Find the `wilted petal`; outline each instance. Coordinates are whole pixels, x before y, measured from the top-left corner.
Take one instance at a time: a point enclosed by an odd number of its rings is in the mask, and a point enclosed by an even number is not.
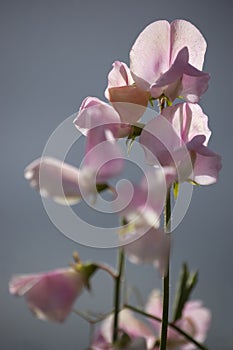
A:
[[[81,274],[70,268],[65,269],[60,269],[49,272],[30,275],[24,275],[14,276],[9,283],[9,289],[10,293],[19,296],[25,296],[27,302],[30,309],[35,313],[38,318],[58,322],[63,322],[70,312],[71,312],[74,301],[80,294],[84,286],[84,282]]]
[[[81,194],[80,189],[78,183],[78,177],[80,173],[80,170],[57,159],[49,157],[44,157],[38,159],[34,161],[26,167],[24,175],[27,180],[29,180],[31,186],[37,189],[43,197],[52,197],[53,200],[61,204],[74,204],[78,202],[81,198]]]

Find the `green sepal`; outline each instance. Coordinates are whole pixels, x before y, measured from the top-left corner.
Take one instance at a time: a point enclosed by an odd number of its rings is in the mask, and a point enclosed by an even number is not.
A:
[[[74,266],[75,270],[81,274],[82,276],[85,287],[89,290],[91,289],[90,283],[90,279],[99,268],[99,266],[93,263],[87,263],[85,264],[79,263]]]
[[[200,184],[193,180],[188,180],[189,183],[196,186],[200,186]]]
[[[174,199],[176,200],[178,198],[179,190],[179,183],[177,182],[176,181],[173,185],[173,189]]]
[[[174,322],[181,318],[182,316],[183,309],[191,294],[198,281],[198,272],[189,272],[188,267],[186,263],[184,263],[182,267],[182,268],[179,280],[177,285],[177,289],[173,307],[173,322]]]
[[[108,184],[96,184],[96,189],[99,194],[101,192],[108,189],[109,188]]]

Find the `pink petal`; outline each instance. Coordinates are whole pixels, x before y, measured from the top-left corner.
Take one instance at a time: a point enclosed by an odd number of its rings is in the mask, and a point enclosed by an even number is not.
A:
[[[183,142],[186,143],[192,140],[195,136],[200,135],[204,135],[206,139],[205,144],[206,146],[211,135],[211,131],[208,127],[208,117],[204,113],[201,108],[198,104],[184,103],[180,103],[173,106],[167,108],[163,110],[162,115],[170,122],[174,129],[174,130]],[[176,145],[173,146],[176,147]]]
[[[116,110],[113,107],[97,98],[91,97],[87,97],[82,103],[78,114],[74,121],[75,126],[85,135],[87,135],[87,131],[101,125],[109,129],[116,133],[121,123],[120,117]]]
[[[122,62],[118,61],[113,62],[113,67],[112,69],[108,75],[108,85],[106,90],[105,93],[106,98],[110,100],[109,95],[109,89],[112,88],[127,86],[134,84],[134,81],[131,74],[130,70],[126,64]]]
[[[170,244],[170,239],[164,234],[163,230],[156,229],[152,227],[151,229],[142,235],[140,235],[140,228],[137,232],[133,232],[122,237],[120,237],[120,242],[124,244],[124,250],[129,261],[136,264],[152,264],[157,267],[162,275],[166,275],[167,267],[167,254]],[[127,241],[130,241],[135,234],[141,237],[131,243],[127,244]]]
[[[189,59],[189,53],[187,47],[185,47],[179,51],[175,60],[168,71],[161,75],[161,77],[152,85],[150,90],[151,94],[154,98],[158,98],[162,92],[172,101],[181,94],[183,98],[185,98],[191,102],[198,102],[199,98],[208,88],[209,74],[200,71],[188,63]]]
[[[170,52],[170,25],[166,20],[162,20],[150,24],[142,31],[136,40],[131,50],[130,55],[130,68],[134,79],[137,86],[143,90],[149,89],[150,85],[154,83],[158,79],[162,73],[166,72],[169,68]]]
[[[88,131],[87,138],[87,142],[85,154],[85,157],[83,161],[84,167],[88,168],[93,169],[96,175],[96,183],[102,183],[106,182],[110,178],[118,175],[122,172],[124,165],[124,161],[121,150],[114,137],[110,130],[106,130],[104,127],[100,126],[95,128]]]
[[[132,312],[126,309],[123,310],[119,312],[119,329],[120,329],[125,332],[133,339],[135,339],[139,337],[142,337],[146,339],[148,344],[152,344],[155,340],[155,338],[152,332],[147,325],[135,317],[134,316]],[[111,343],[112,337],[112,328],[113,316],[111,315],[105,319],[101,325],[100,331],[106,342]]]
[[[214,183],[218,180],[219,174],[220,171],[222,167],[221,156],[215,153],[206,147],[202,146],[196,151],[196,155],[193,172],[193,176],[192,180],[196,182],[201,185],[209,185]]]
[[[176,20],[171,23],[170,29],[171,27],[171,49],[170,64],[172,64],[175,60],[179,51],[186,46],[188,48],[189,56],[189,63],[193,66],[200,70],[202,70],[207,44],[204,38],[200,32],[194,25],[187,21],[183,20]]]
[[[65,269],[55,270],[50,272],[31,275],[14,276],[9,284],[10,292],[15,295],[25,296],[30,309],[35,313],[38,318],[58,322],[63,322],[70,312],[71,312],[74,301],[81,292],[84,285],[81,275],[72,269]]]
[[[47,157],[43,157],[38,159],[34,161],[26,167],[25,172],[25,178],[30,181],[30,185],[40,191],[41,196],[46,197],[52,197],[53,200],[62,204],[74,204],[78,202],[81,198],[81,194],[80,189],[78,183],[78,178],[80,171],[76,168],[72,166],[62,162],[54,158]]]

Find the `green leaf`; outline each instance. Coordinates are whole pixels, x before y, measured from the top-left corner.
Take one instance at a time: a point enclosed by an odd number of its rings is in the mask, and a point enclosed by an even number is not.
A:
[[[173,307],[173,322],[174,322],[181,318],[182,316],[183,309],[191,294],[198,281],[198,273],[197,271],[192,273],[190,273],[188,267],[186,263],[184,263],[182,267],[182,268],[179,280],[177,285],[177,289]]]

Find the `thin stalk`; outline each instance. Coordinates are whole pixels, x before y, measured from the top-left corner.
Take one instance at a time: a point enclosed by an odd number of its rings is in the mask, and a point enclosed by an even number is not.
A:
[[[168,317],[169,311],[169,269],[170,251],[168,251],[167,256],[167,273],[163,278],[163,307],[162,320],[161,335],[160,350],[166,350],[167,340]],[[164,212],[164,231],[166,235],[170,234],[171,226],[171,191],[172,190],[168,189],[167,197]]]
[[[170,322],[168,322],[168,325],[175,330],[180,334],[186,338],[188,340],[197,346],[199,349],[204,350],[208,350],[206,347],[198,342],[187,333],[174,324]],[[130,305],[126,304],[125,303],[124,307],[144,316],[155,320],[161,323],[162,321],[162,319],[160,318],[145,312],[144,311]]]
[[[121,248],[119,248],[118,253],[118,262],[117,275],[115,278],[115,283],[114,302],[114,310],[113,329],[113,336],[112,338],[114,344],[118,339],[118,323],[119,319],[118,316],[120,309],[121,286],[122,272],[123,274],[124,264],[124,250]]]

